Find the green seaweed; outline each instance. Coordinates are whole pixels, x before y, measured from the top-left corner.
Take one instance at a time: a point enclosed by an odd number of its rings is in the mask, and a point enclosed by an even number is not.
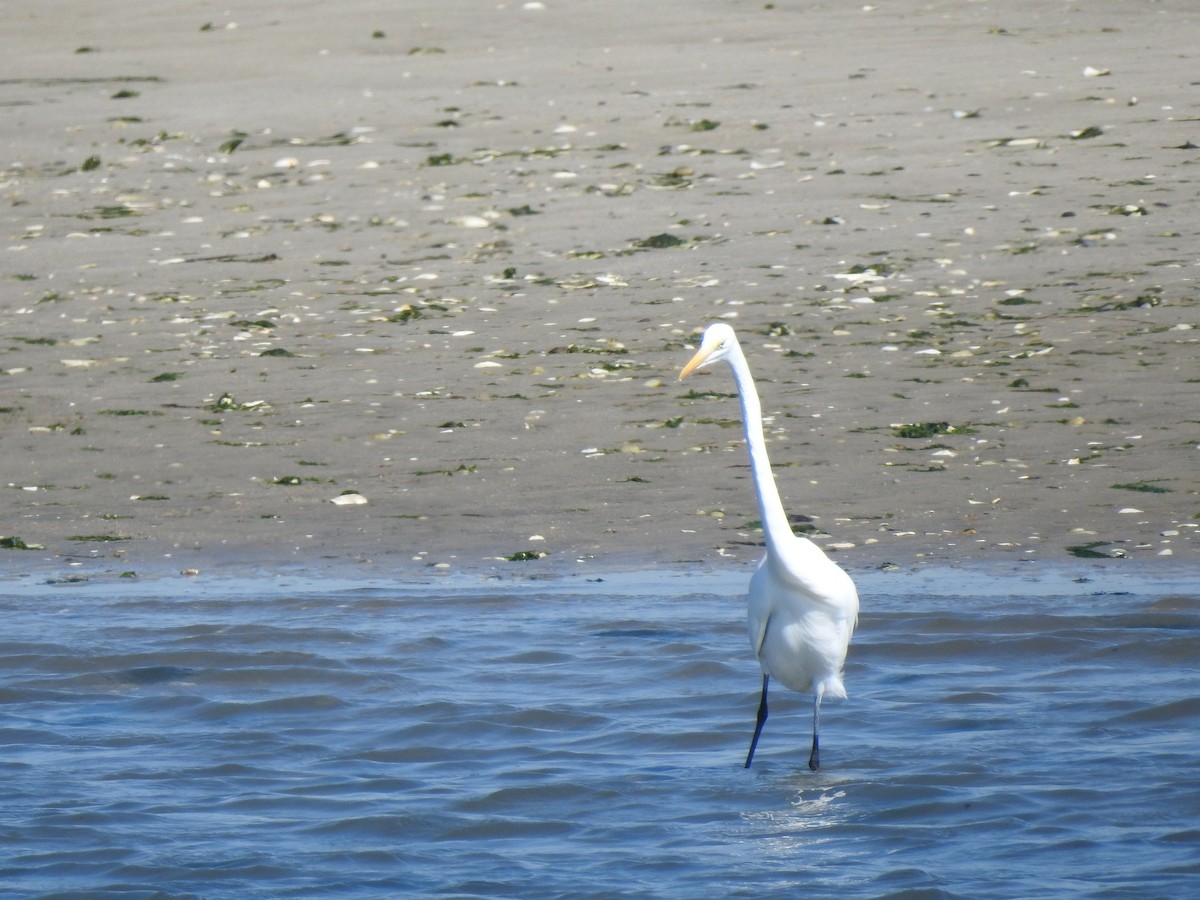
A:
[[[1078,558],[1089,559],[1111,559],[1109,554],[1098,552],[1096,548],[1101,547],[1108,546],[1110,542],[1104,541],[1094,541],[1083,545],[1072,545],[1065,548],[1068,553]]]
[[[1120,483],[1111,485],[1114,489],[1118,489],[1134,491],[1146,493],[1171,493],[1171,489],[1143,482],[1135,482],[1131,483]]]
[[[404,323],[423,316],[423,312],[419,309],[410,305],[405,305],[386,320],[393,323]]]
[[[642,249],[661,249],[677,247],[686,243],[684,240],[672,235],[664,233],[660,233],[634,242],[635,246]]]
[[[959,433],[959,430],[947,422],[929,422],[923,423],[894,426],[892,430],[895,437],[907,439],[922,439],[944,434]]]
[[[100,206],[94,207],[94,215],[103,219],[109,219],[131,217],[135,217],[141,215],[138,211],[126,205],[120,205]]]

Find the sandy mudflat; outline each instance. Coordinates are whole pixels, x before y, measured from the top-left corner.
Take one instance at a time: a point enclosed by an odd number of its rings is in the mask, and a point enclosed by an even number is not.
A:
[[[1168,565],[1195,561],[1200,544],[1200,307],[1196,300],[1200,155],[1200,9],[1192,2],[776,2],[316,3],[265,4],[53,3],[5,17],[0,98],[4,232],[0,356],[1,534],[45,549],[0,551],[4,573],[84,561],[88,570],[374,565],[402,571],[613,567],[754,558],[756,509],[727,371],[674,382],[699,328],[719,316],[738,328],[762,393],[775,467],[786,502],[848,566],[986,559],[1066,561],[1082,551]],[[367,504],[334,505],[344,491],[358,491]],[[503,562],[503,556],[544,554],[540,562]]]

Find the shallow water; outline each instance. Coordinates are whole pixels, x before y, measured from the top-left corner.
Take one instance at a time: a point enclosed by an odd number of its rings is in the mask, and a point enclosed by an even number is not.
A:
[[[931,896],[990,897],[1180,897],[1200,888],[1199,691],[1200,577],[1150,578],[1104,563],[1092,569],[857,573],[864,609],[847,668],[849,699],[824,705],[821,772],[807,771],[809,700],[778,688],[753,770],[741,769],[760,683],[744,632],[744,570],[704,578],[662,571],[612,577],[410,583],[278,577],[244,581],[46,584],[19,577],[0,582],[0,763],[5,797],[0,817],[0,893],[5,896],[244,897]]]

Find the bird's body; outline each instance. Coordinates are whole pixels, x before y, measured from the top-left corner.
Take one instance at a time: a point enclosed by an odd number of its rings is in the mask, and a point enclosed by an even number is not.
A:
[[[816,545],[804,538],[797,538],[796,550],[813,558],[810,572],[824,568],[821,585],[803,583],[777,571],[770,556],[764,556],[752,578],[748,594],[748,631],[751,644],[764,672],[792,690],[846,698],[842,669],[857,616],[857,594],[849,575],[829,561]]]
[[[824,695],[845,698],[842,669],[860,606],[853,579],[811,540],[794,534],[782,505],[768,459],[757,391],[733,329],[719,322],[706,329],[699,349],[680,374],[681,379],[700,366],[722,361],[729,363],[736,381],[767,550],[751,580],[748,595],[748,625],[750,642],[764,674],[757,723],[745,765],[749,768],[767,715],[767,691],[771,676],[794,691],[811,693],[814,699],[813,740],[809,763],[814,770],[819,766],[819,710]]]

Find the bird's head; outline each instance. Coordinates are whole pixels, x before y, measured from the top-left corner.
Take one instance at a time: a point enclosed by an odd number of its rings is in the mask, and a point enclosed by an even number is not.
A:
[[[684,367],[679,376],[679,381],[695,370],[712,365],[727,358],[737,345],[737,341],[733,328],[719,321],[709,326],[703,334],[700,346],[692,358]]]

